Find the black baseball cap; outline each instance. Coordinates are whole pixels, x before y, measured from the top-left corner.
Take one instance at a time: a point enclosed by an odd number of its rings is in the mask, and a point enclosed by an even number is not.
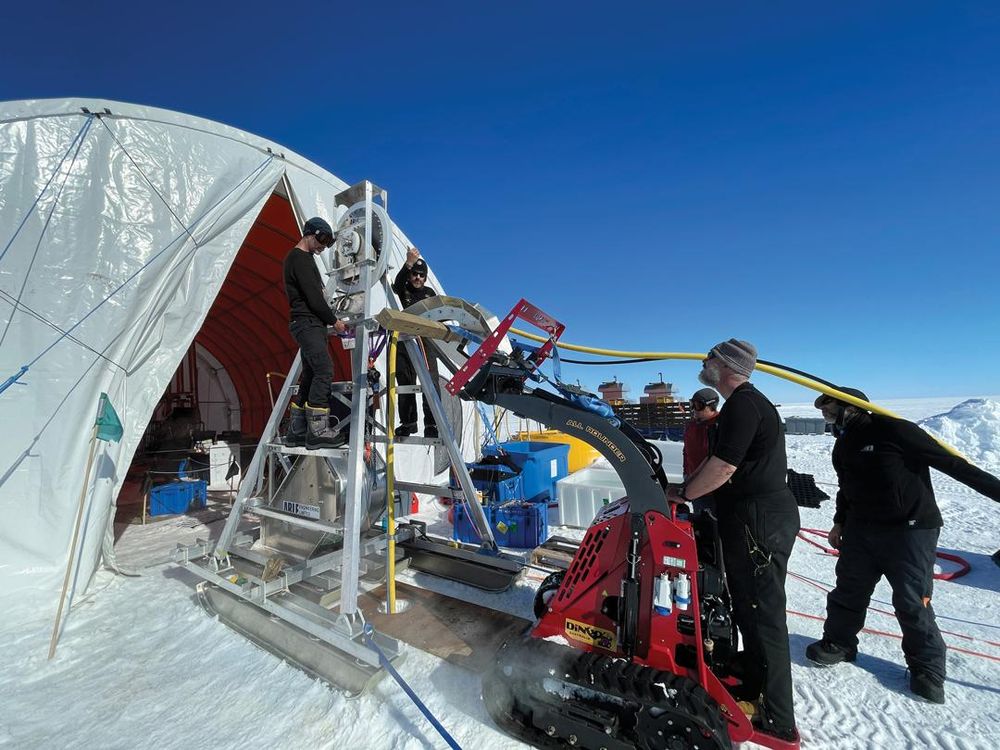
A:
[[[306,222],[303,227],[303,236],[316,235],[326,235],[324,244],[328,247],[333,244],[333,231],[329,223],[319,217],[313,217]]]
[[[709,404],[713,405],[718,403],[720,398],[719,394],[714,389],[705,387],[699,390],[691,397],[690,401],[708,405]]]
[[[848,387],[836,386],[837,390],[843,393],[867,402],[869,399],[865,393],[855,388]],[[821,394],[817,398],[814,403],[815,408],[822,408],[823,405],[831,401],[837,401],[844,404],[848,403],[827,394]]]

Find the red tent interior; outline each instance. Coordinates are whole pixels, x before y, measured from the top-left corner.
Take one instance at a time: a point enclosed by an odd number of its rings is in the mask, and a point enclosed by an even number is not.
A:
[[[257,436],[262,432],[272,409],[266,374],[272,373],[272,388],[276,398],[298,349],[288,330],[288,305],[284,290],[282,268],[284,257],[301,236],[287,197],[274,193],[268,200],[245,238],[225,281],[195,341],[209,351],[223,366],[234,384],[240,402],[241,430],[244,435]],[[350,357],[334,338],[331,342],[335,380],[350,380]]]

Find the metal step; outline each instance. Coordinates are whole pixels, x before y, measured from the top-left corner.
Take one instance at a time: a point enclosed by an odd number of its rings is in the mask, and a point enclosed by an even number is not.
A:
[[[316,457],[340,457],[346,455],[349,449],[347,445],[335,448],[315,449],[311,449],[304,447],[296,447],[286,446],[280,443],[268,443],[268,448],[275,453],[286,455],[300,455]]]
[[[394,438],[394,443],[399,444],[413,444],[433,446],[443,445],[444,444],[441,438],[428,438],[420,436],[412,435],[410,436]],[[369,438],[372,442],[379,443],[388,443],[388,438],[384,435],[376,435]]]
[[[441,497],[460,498],[464,496],[460,489],[450,487],[449,485],[438,485],[401,481],[397,479],[394,483],[395,488],[401,492],[415,492],[421,494],[437,495]]]
[[[343,526],[319,520],[315,520],[276,510],[263,506],[248,508],[248,512],[255,514],[255,515],[285,522],[308,529],[324,533],[339,534],[344,534]]]

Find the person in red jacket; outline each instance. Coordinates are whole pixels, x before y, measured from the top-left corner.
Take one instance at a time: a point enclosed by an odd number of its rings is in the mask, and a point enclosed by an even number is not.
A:
[[[715,428],[715,424],[719,413],[717,408],[720,398],[719,394],[712,388],[702,388],[691,397],[691,406],[693,418],[686,426],[683,438],[683,472],[685,481],[695,474],[710,454],[710,434]],[[705,509],[715,510],[711,494],[699,498],[692,503],[694,512],[699,512]]]

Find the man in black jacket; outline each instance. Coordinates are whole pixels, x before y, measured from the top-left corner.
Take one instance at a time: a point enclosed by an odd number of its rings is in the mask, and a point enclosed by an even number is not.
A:
[[[336,435],[329,425],[329,400],[333,374],[333,365],[329,350],[327,326],[331,326],[338,334],[346,331],[345,323],[337,319],[326,300],[321,276],[314,257],[333,244],[333,232],[329,224],[321,218],[315,217],[305,223],[301,240],[288,252],[283,265],[284,284],[290,307],[290,332],[300,348],[302,367],[298,391],[298,403],[291,403],[291,423],[284,444],[291,446],[305,446],[310,449],[336,447],[343,443],[343,438]]]
[[[787,484],[787,460],[781,419],[772,403],[747,380],[756,365],[756,348],[748,342],[732,339],[714,346],[704,361],[699,380],[722,394],[726,401],[719,414],[713,453],[671,499],[689,502],[713,492],[725,562],[726,576],[733,604],[734,618],[743,637],[742,684],[732,692],[737,699],[758,702],[759,714],[753,719],[756,730],[786,741],[798,741],[795,723],[784,588],[787,564],[799,527],[798,505]]]
[[[404,309],[415,303],[432,296],[436,296],[436,292],[426,284],[428,271],[427,265],[416,248],[412,247],[407,250],[407,258],[404,265],[399,271],[392,285],[393,291],[397,294]],[[417,427],[416,397],[413,393],[399,395],[400,426],[395,430],[395,436],[404,437],[415,434]],[[406,348],[400,348],[397,359],[396,378],[400,385],[412,386],[417,383],[416,373]],[[438,438],[438,431],[435,420],[425,397],[422,402],[424,420],[424,437]]]
[[[1000,480],[943,449],[933,438],[912,422],[869,412],[860,407],[822,394],[815,402],[837,437],[832,458],[840,486],[829,543],[840,551],[836,569],[836,587],[829,595],[823,639],[807,646],[806,657],[823,667],[857,659],[858,638],[874,588],[884,574],[892,588],[894,609],[903,634],[902,646],[910,674],[910,688],[916,695],[935,703],[944,703],[945,645],[937,626],[931,603],[934,561],[942,520],[931,483],[929,467],[943,472],[993,500],[1000,500]],[[841,392],[867,402],[867,396],[855,388],[839,388]]]

